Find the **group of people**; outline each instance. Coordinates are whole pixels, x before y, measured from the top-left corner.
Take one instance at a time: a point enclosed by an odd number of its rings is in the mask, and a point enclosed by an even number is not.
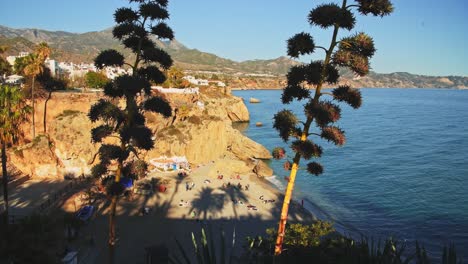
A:
[[[266,204],[269,203],[273,203],[276,201],[273,199],[264,199],[264,197],[262,194],[259,198],[261,201],[262,199],[262,202]]]
[[[250,186],[249,184],[246,184],[244,187],[240,182],[235,186],[229,182],[227,184],[225,183],[224,182],[222,186],[224,189],[232,187],[237,187],[239,190],[243,190],[248,191]]]
[[[185,187],[186,185],[186,191],[192,190],[194,188],[195,184],[194,182],[186,182]]]

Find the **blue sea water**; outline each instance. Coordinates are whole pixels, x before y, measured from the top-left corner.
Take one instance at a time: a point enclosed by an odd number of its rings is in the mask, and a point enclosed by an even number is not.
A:
[[[326,170],[320,177],[311,176],[304,171],[299,171],[293,199],[299,200],[304,199],[308,207],[321,218],[334,221],[338,230],[354,235],[363,235],[377,239],[391,236],[407,242],[411,246],[416,239],[425,245],[432,257],[439,258],[444,245],[454,242],[460,254],[468,261],[468,90],[426,89],[361,89],[363,97],[363,106],[356,110],[342,104],[342,118],[338,124],[346,132],[347,142],[342,148],[316,139],[325,149],[320,161]],[[272,117],[278,111],[287,107],[302,116],[302,103],[298,102],[283,106],[280,101],[281,90],[258,90],[253,91],[234,91],[234,95],[244,98],[251,116],[251,122],[243,132],[248,136],[271,150],[276,146],[288,147],[272,127]],[[277,176],[274,181],[279,188],[283,188],[286,184],[283,178],[289,174],[282,167],[283,161],[272,160],[270,164]],[[259,98],[262,102],[258,104],[248,103],[250,97]],[[264,127],[256,127],[255,122],[262,122]],[[293,155],[287,147],[288,155]]]

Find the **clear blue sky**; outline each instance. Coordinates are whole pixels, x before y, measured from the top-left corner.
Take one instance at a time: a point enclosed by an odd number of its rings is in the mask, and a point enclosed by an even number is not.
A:
[[[320,0],[170,0],[171,25],[176,33],[176,38],[186,46],[215,54],[238,61],[252,59],[266,59],[275,58],[286,54],[285,41],[294,34],[303,31],[311,32],[319,44],[325,45],[330,39],[331,32],[309,26],[306,20],[308,13],[313,6],[326,1]],[[468,0],[393,0],[395,11],[391,16],[382,18],[358,16],[358,22],[355,31],[364,31],[373,36],[378,50],[372,61],[373,70],[382,73],[405,71],[418,74],[437,75],[459,75],[468,76],[468,54],[466,50],[468,42]],[[77,32],[97,31],[114,26],[112,14],[117,7],[125,6],[129,2],[122,0],[82,0],[78,1],[60,0],[1,0],[0,25],[18,28],[36,28]],[[319,52],[317,58],[324,57]]]

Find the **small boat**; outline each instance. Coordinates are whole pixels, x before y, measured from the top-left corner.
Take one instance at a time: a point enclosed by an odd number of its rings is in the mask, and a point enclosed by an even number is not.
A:
[[[249,100],[250,103],[260,103],[261,101],[259,99],[251,97]]]

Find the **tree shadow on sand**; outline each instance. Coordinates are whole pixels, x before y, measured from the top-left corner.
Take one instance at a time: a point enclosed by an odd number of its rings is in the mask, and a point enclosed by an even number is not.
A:
[[[200,218],[207,219],[208,213],[213,214],[220,212],[223,210],[226,199],[224,194],[220,193],[214,193],[214,189],[209,187],[203,187],[201,191],[197,194],[196,198],[192,202],[192,207],[188,213],[196,212]]]
[[[222,190],[226,193],[228,197],[228,201],[232,202],[232,206],[235,217],[237,218],[238,216],[236,208],[236,205],[240,204],[238,203],[240,202],[247,203],[248,201],[247,197],[244,192],[240,189],[236,187],[232,186],[224,188],[225,187],[221,187],[220,190]]]

